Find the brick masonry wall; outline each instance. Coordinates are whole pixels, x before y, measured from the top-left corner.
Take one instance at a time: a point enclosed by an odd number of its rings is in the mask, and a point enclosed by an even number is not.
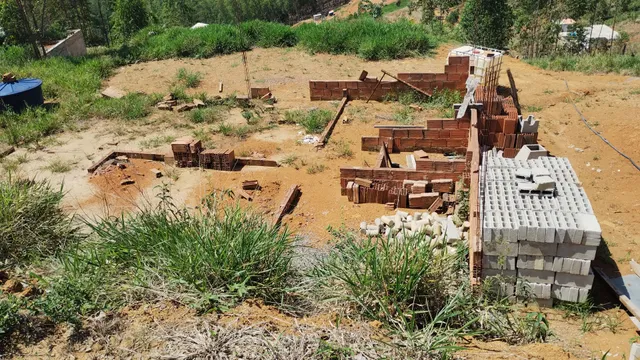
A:
[[[364,151],[378,151],[382,144],[387,144],[387,146],[393,153],[421,150],[429,152],[454,152],[463,155],[467,155],[467,147],[469,139],[470,120],[466,118],[461,119],[439,119],[427,120],[427,128],[421,128],[410,129],[402,128],[380,128],[378,137],[361,137],[361,149]]]
[[[479,139],[480,144],[494,147],[503,150],[503,156],[509,158],[513,158],[522,146],[528,144],[537,144],[538,137],[538,133],[519,133],[518,124],[518,113],[512,98],[505,98],[496,94],[492,113],[489,119],[484,114],[478,118]],[[479,86],[477,98],[484,97],[484,89]]]
[[[396,94],[403,91],[410,91],[409,87],[397,81],[382,81],[374,93],[377,82],[370,79],[362,81],[358,80],[313,80],[309,81],[310,94],[310,100],[314,101],[323,100],[340,100],[343,96],[343,90],[346,89],[348,95],[351,100],[366,100],[373,92],[372,100],[380,101],[391,94]],[[469,57],[449,57],[449,65],[445,65],[445,69],[444,73],[401,73],[397,75],[398,78],[410,84],[430,93],[435,89],[448,89],[462,91],[466,89],[465,85],[469,72]]]

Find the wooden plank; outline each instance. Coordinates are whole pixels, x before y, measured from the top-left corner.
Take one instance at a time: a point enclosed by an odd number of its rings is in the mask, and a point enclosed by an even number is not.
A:
[[[241,189],[237,189],[236,191],[240,197],[246,199],[246,200],[251,201],[253,200],[253,197],[249,194],[243,190]]]
[[[92,173],[104,163],[109,160],[114,158],[117,156],[115,151],[111,151],[106,155],[102,158],[92,164],[87,170],[90,173]]]
[[[441,197],[438,197],[431,205],[428,210],[429,213],[433,213],[434,212],[443,205],[443,201]]]
[[[372,91],[370,95],[366,101],[367,104],[370,101],[374,94],[377,89],[381,83],[385,75],[386,74],[383,74],[376,84],[376,85]]]
[[[640,276],[640,264],[639,264],[634,260],[633,259],[630,261],[630,265],[632,269],[637,276]]]
[[[391,77],[407,86],[415,91],[416,91],[426,96],[431,97],[433,93],[429,93],[421,89],[420,89],[413,85],[405,81],[400,79],[389,73],[384,70],[382,70],[383,73],[390,76]]]
[[[281,222],[283,217],[289,210],[291,206],[300,193],[299,185],[293,184],[287,192],[278,209],[275,214],[274,219],[274,225],[278,226]]]
[[[510,69],[506,70],[510,84],[511,90],[511,94],[516,108],[518,113],[518,115],[522,115],[521,108],[519,102],[517,90],[516,86],[515,81],[512,74]]]
[[[637,318],[640,318],[640,309],[625,295],[620,291],[602,269],[593,266],[593,270],[601,276],[610,287],[618,296],[620,301],[627,309],[630,312]]]
[[[336,114],[332,120],[326,127],[322,134],[316,147],[324,147],[336,124],[343,112],[347,102],[348,102],[348,97],[343,97],[338,107]]]

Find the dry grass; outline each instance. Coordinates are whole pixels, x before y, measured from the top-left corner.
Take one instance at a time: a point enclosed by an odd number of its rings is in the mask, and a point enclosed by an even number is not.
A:
[[[266,324],[256,324],[249,326],[221,326],[200,320],[179,328],[173,327],[158,328],[159,335],[157,340],[165,344],[164,348],[153,356],[176,359],[192,359],[196,358],[219,359],[277,359],[281,360],[316,359],[349,359],[355,356],[366,359],[392,358],[423,359],[431,358],[427,353],[411,347],[404,348],[387,345],[374,339],[376,334],[369,328],[357,330],[336,327],[320,329],[302,325],[295,326],[286,333],[279,332]]]

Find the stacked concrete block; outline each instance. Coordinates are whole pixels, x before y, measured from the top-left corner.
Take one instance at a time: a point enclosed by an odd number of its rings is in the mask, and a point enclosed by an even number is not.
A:
[[[541,304],[551,304],[553,299],[576,302],[585,301],[593,282],[593,274],[590,269],[591,261],[595,259],[597,248],[601,240],[601,228],[585,192],[567,158],[540,157],[527,161],[498,157],[495,151],[487,151],[483,158],[483,168],[480,172],[480,182],[483,252],[483,278],[506,274],[508,280],[512,276],[515,281],[509,284],[518,288],[523,286],[529,289],[529,293]],[[518,192],[518,183],[533,173],[550,177],[557,184],[552,196],[524,195]],[[517,290],[517,296],[523,295]]]

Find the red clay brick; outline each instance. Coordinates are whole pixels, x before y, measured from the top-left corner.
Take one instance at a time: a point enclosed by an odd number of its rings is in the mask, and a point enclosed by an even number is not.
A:
[[[380,128],[379,131],[379,136],[382,137],[392,137],[393,135],[393,129],[389,128]]]
[[[443,129],[458,129],[458,121],[456,120],[444,120],[442,121],[443,125]]]
[[[426,139],[436,139],[440,138],[440,130],[438,129],[427,129],[423,130],[423,137]]]
[[[467,144],[467,140],[465,139],[448,139],[446,145],[451,148],[455,148],[468,145]]]
[[[438,81],[446,81],[447,79],[447,74],[443,73],[444,74],[436,74],[436,76],[435,80]]]
[[[422,139],[423,137],[423,130],[421,129],[409,129],[408,132],[408,137],[412,139]]]
[[[443,138],[439,139],[436,139],[432,140],[432,146],[435,147],[443,147],[447,146],[447,139]]]
[[[469,132],[468,130],[460,129],[454,129],[450,130],[450,138],[454,138],[457,139],[459,138],[464,139],[468,138],[469,134]]]
[[[441,129],[443,128],[443,124],[442,120],[427,120],[427,129]]]
[[[422,149],[426,149],[432,147],[432,140],[430,139],[418,139],[416,142],[416,147]]]
[[[408,131],[404,129],[393,129],[393,135],[392,135],[394,139],[397,138],[408,138]]]
[[[450,136],[450,129],[442,129],[444,130],[440,130],[439,136],[441,136],[438,138],[444,139],[448,139]]]

